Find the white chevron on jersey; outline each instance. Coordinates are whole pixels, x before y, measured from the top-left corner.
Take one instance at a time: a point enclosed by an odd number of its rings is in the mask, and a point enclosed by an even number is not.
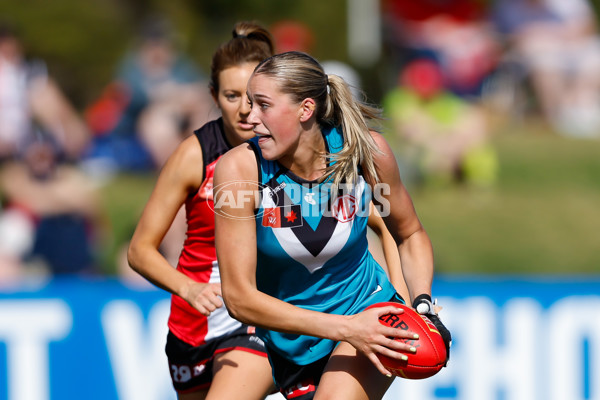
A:
[[[332,234],[324,248],[315,257],[311,254],[298,238],[292,230],[294,228],[280,228],[272,230],[280,245],[289,256],[306,267],[311,274],[325,265],[324,264],[329,260],[340,252],[347,242],[352,230],[355,219],[353,218],[347,222],[338,222]],[[363,193],[365,189],[365,181],[361,176],[352,194],[358,202],[355,207],[360,210]]]
[[[312,273],[319,269],[330,259],[339,253],[346,243],[351,232],[354,220],[347,223],[338,223],[331,238],[321,252],[317,256],[313,256],[298,239],[296,235],[292,232],[292,228],[287,228],[273,229],[273,232],[279,243],[289,256],[303,265]]]

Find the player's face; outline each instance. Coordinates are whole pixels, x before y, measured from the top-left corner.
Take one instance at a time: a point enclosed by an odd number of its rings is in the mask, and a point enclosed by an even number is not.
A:
[[[223,70],[219,74],[219,91],[216,95],[215,99],[222,114],[225,132],[232,145],[238,145],[254,136],[252,124],[248,123],[247,118],[250,111],[250,107],[246,92],[247,83],[257,63],[244,63],[244,64],[233,66]]]
[[[296,148],[301,132],[300,117],[302,113],[301,105],[293,102],[291,96],[280,91],[276,81],[263,75],[254,75],[248,83],[248,93],[252,108],[248,120],[254,127],[254,132],[259,138],[258,142],[264,158],[270,160],[279,159],[294,152]]]

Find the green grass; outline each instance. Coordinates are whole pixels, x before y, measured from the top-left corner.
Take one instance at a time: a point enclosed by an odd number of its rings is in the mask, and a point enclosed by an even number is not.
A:
[[[152,174],[124,175],[117,176],[102,188],[102,198],[105,206],[108,232],[102,246],[103,250],[100,259],[102,270],[112,274],[115,270],[115,259],[119,250],[130,238],[137,222],[154,186],[156,176]]]
[[[579,274],[600,273],[600,141],[570,139],[551,134],[535,124],[509,127],[495,134],[494,141],[500,160],[500,176],[495,187],[485,190],[451,187],[410,188],[417,211],[433,242],[438,272],[445,274],[497,273],[518,274]],[[154,184],[154,175],[140,176],[120,176],[104,188],[104,195],[113,232],[103,259],[107,271],[113,271],[112,260],[119,245],[128,239]]]
[[[413,193],[413,199],[421,218],[433,241],[438,271],[445,273],[572,274],[600,273],[600,237],[597,233],[600,221],[600,141],[570,139],[521,127],[513,132],[499,132],[494,141],[500,160],[500,176],[496,187],[481,191],[459,187],[423,189]]]

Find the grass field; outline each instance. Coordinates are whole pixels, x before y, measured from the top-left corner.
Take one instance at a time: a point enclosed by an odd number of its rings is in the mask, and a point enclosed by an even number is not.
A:
[[[570,139],[551,134],[537,124],[523,124],[504,128],[495,134],[494,141],[500,160],[500,177],[495,187],[485,190],[476,190],[460,187],[410,188],[418,212],[433,241],[438,272],[446,274],[498,273],[515,274],[577,274],[600,273],[600,141]],[[105,187],[103,192],[112,231],[103,259],[107,271],[113,271],[112,261],[119,244],[128,239],[153,186],[155,176],[119,176]]]
[[[499,131],[494,141],[500,158],[500,176],[497,185],[488,191],[472,191],[461,188],[423,190],[413,193],[415,204],[434,244],[438,270],[444,273],[572,274],[600,273],[600,237],[597,232],[600,225],[600,141],[570,139],[550,134],[533,125]]]

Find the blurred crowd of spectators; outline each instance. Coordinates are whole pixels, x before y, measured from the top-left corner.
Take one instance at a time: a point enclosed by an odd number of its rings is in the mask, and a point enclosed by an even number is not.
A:
[[[474,0],[381,0],[381,15],[388,76],[382,77],[384,92],[381,102],[386,118],[386,126],[406,180],[413,184],[460,184],[476,187],[493,187],[500,168],[492,140],[490,112],[508,117],[536,112],[557,134],[580,138],[600,138],[600,39],[594,10],[587,0],[500,0],[489,2]],[[179,49],[175,29],[162,19],[152,19],[145,24],[132,50],[124,55],[115,75],[96,100],[77,111],[51,77],[43,61],[27,58],[16,29],[5,23],[0,24],[0,193],[2,201],[0,216],[0,283],[15,282],[28,275],[99,274],[100,243],[111,235],[99,191],[104,182],[116,173],[157,171],[180,141],[217,113],[209,94],[204,68],[198,67]],[[317,39],[307,26],[297,21],[283,21],[271,27],[279,51],[296,50],[312,52]],[[360,74],[348,64],[335,60],[322,60],[327,72],[342,75],[355,89],[360,89]],[[174,232],[175,241],[181,240],[181,232]]]
[[[597,12],[587,0],[497,0],[493,1],[463,0],[444,1],[436,0],[382,0],[384,39],[389,56],[392,86],[382,101],[392,130],[397,134],[398,150],[406,175],[416,183],[458,183],[481,187],[493,185],[497,178],[499,168],[497,155],[491,143],[494,132],[491,122],[499,117],[505,120],[532,115],[540,117],[555,134],[578,138],[600,138],[600,38],[597,23]]]
[[[0,190],[2,202],[0,217],[0,283],[20,282],[23,278],[69,274],[95,275],[103,273],[99,264],[103,243],[110,242],[110,226],[100,194],[101,186],[116,174],[157,171],[180,141],[215,115],[204,72],[178,49],[174,28],[163,18],[152,18],[144,25],[137,41],[129,52],[124,55],[113,80],[109,81],[100,97],[79,113],[48,74],[44,61],[26,59],[22,41],[14,27],[4,22],[0,28]],[[172,237],[181,241],[184,220],[165,241]]]
[[[4,24],[0,28],[0,153],[1,159],[0,184],[3,206],[0,215],[0,282],[19,281],[25,274],[38,276],[44,273],[66,273],[90,271],[94,264],[94,240],[101,212],[95,188],[76,165],[86,152],[90,141],[90,130],[56,83],[48,74],[44,62],[37,60],[27,60],[21,41],[14,28]]]

